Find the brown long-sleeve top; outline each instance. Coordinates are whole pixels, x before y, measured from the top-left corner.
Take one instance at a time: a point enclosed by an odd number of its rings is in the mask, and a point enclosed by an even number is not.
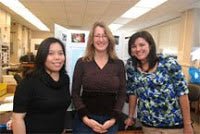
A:
[[[78,112],[80,119],[85,115],[89,116],[90,114],[95,115],[107,115],[117,119],[118,118],[125,100],[126,95],[125,86],[125,73],[124,64],[122,60],[115,60],[109,59],[106,65],[101,69],[99,67],[94,60],[87,62],[89,61],[83,61],[81,57],[77,62],[75,66],[73,77],[72,90],[72,95],[75,108]],[[81,92],[82,89],[82,94]]]

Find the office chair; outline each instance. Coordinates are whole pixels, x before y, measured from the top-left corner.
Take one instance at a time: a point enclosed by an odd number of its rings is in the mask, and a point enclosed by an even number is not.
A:
[[[196,110],[195,108],[195,114],[199,114],[200,110],[199,108],[200,102],[199,104],[200,100],[199,101],[200,97],[200,85],[189,83],[188,86],[189,92],[188,96],[190,103],[190,108],[192,108],[192,102],[197,102],[198,100],[198,105]],[[198,124],[200,122],[199,119],[200,119],[198,116]],[[194,122],[192,119],[192,124]]]
[[[188,96],[190,101],[197,101],[199,99],[200,95],[200,85],[189,83],[188,86],[189,92]]]

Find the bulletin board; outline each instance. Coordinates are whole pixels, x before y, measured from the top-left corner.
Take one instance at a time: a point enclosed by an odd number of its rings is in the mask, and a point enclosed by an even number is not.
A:
[[[89,31],[77,30],[68,29],[59,25],[55,24],[55,37],[59,39],[64,43],[66,52],[66,69],[70,77],[71,82],[72,80],[72,78],[74,67],[78,59],[84,55],[85,50],[87,42]]]

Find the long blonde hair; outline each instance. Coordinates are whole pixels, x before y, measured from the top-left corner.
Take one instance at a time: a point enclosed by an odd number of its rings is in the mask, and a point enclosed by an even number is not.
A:
[[[93,60],[95,52],[95,48],[93,43],[94,41],[94,32],[96,28],[96,27],[100,26],[98,27],[104,28],[106,36],[107,36],[109,44],[108,43],[107,52],[108,54],[111,59],[118,59],[118,58],[115,51],[115,40],[110,30],[104,22],[95,22],[93,25],[93,26],[89,34],[88,41],[87,40],[87,45],[84,57],[82,59],[85,61],[89,61]]]

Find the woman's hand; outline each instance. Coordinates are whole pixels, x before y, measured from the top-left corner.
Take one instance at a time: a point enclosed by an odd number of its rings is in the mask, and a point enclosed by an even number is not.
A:
[[[115,124],[116,120],[116,119],[113,118],[109,120],[105,122],[104,121],[103,128],[104,130],[108,130],[109,128]]]
[[[133,126],[134,124],[133,118],[129,117],[124,121],[125,125],[125,129],[126,129],[130,126]]]
[[[88,126],[91,128],[92,128],[93,131],[99,133],[103,133],[107,132],[107,129],[105,129],[104,130],[103,125],[92,119],[90,119],[86,116],[83,117],[83,122]]]

